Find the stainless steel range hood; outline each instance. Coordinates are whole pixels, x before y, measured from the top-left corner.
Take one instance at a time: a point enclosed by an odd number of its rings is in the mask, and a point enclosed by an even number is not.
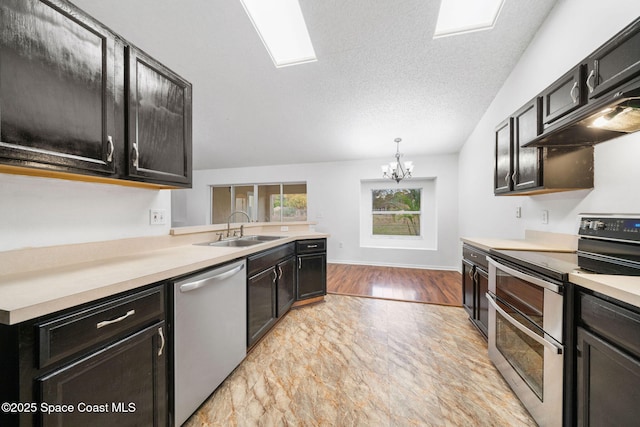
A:
[[[636,79],[623,86],[614,93],[592,101],[584,107],[548,127],[539,137],[524,145],[526,147],[573,146],[597,144],[613,138],[640,130],[640,79]]]

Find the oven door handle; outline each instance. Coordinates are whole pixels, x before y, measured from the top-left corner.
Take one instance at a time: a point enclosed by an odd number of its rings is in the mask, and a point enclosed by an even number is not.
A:
[[[497,268],[511,275],[528,282],[544,288],[557,293],[561,293],[561,288],[557,284],[543,280],[534,276],[529,275],[518,270],[512,268],[500,263],[489,257],[487,257],[488,262],[493,265]]]
[[[524,326],[507,313],[501,308],[498,305],[494,297],[490,293],[486,293],[485,295],[492,307],[500,314],[510,323],[531,338],[540,344],[546,346],[555,353],[559,355],[563,353],[563,347],[551,341],[545,339],[541,337]]]

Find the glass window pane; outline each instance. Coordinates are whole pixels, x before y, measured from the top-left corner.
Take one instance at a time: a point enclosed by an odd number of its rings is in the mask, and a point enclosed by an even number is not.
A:
[[[226,186],[224,187],[212,187],[212,224],[219,224],[226,223],[226,221],[231,212],[231,186]]]
[[[372,207],[374,212],[379,211],[420,211],[421,191],[420,189],[374,189],[372,192]]]
[[[373,235],[404,236],[420,236],[420,214],[374,214],[372,223]]]
[[[392,189],[372,189],[372,234],[380,236],[420,236],[421,189],[408,189],[404,188]]]
[[[262,185],[258,186],[258,213],[257,222],[270,222],[274,221],[277,222],[281,221],[280,212],[280,187],[279,183],[274,185]]]
[[[252,218],[253,197],[254,193],[254,185],[248,186],[235,186],[235,210],[245,212]],[[240,213],[235,220],[234,218],[234,222],[242,222],[246,221],[246,217]]]
[[[283,187],[282,219],[282,221],[307,221],[307,193],[306,184],[285,184]]]

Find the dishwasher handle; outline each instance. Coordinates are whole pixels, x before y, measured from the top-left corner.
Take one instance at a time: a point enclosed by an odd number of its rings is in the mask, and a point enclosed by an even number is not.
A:
[[[244,263],[232,269],[222,273],[196,281],[187,283],[180,285],[179,290],[183,293],[192,291],[212,284],[215,282],[223,280],[231,277],[241,271],[245,267]]]

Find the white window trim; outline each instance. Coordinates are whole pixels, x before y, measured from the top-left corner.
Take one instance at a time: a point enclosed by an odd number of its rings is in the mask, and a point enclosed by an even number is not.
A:
[[[361,180],[360,215],[360,247],[367,248],[404,249],[419,250],[437,250],[436,183],[436,177],[432,178],[416,178],[396,184],[387,180]],[[400,236],[372,235],[372,219],[373,215],[372,202],[372,189],[392,189],[395,187],[413,189],[421,189],[421,211],[412,211],[406,213],[420,213],[420,236]],[[402,213],[401,210],[387,213]]]

